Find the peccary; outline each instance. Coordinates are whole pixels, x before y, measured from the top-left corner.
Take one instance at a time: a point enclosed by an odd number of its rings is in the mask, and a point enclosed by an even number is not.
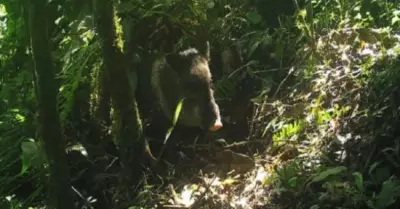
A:
[[[137,94],[138,102],[142,113],[147,117],[146,111],[157,111],[162,113],[167,118],[169,122],[172,122],[176,107],[183,98],[183,106],[177,123],[186,126],[193,127],[197,127],[205,131],[217,131],[223,126],[218,105],[215,100],[211,74],[208,63],[210,54],[208,41],[204,47],[190,48],[183,51],[159,55],[155,57],[148,56],[147,64],[141,66],[139,70],[139,86]]]

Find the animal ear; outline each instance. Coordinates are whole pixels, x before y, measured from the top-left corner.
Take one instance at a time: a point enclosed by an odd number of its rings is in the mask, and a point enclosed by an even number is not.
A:
[[[210,46],[209,41],[205,41],[207,42],[201,42],[203,43],[199,44],[198,49],[200,53],[201,54],[208,60],[210,60]]]

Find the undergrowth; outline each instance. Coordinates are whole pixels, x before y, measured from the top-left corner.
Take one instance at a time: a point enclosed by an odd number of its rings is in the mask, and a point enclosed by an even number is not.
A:
[[[312,9],[297,10],[297,27],[305,40],[293,44],[297,50],[297,56],[275,94],[263,94],[253,99],[256,107],[251,123],[253,132],[251,140],[266,140],[269,145],[267,151],[253,155],[256,163],[252,170],[243,175],[215,176],[211,177],[207,174],[200,174],[202,181],[181,186],[181,195],[174,194],[174,189],[169,189],[172,195],[171,202],[188,206],[202,204],[201,208],[373,208],[396,208],[400,206],[399,195],[400,185],[398,169],[400,164],[399,148],[398,115],[400,91],[397,86],[400,81],[398,72],[400,48],[399,21],[399,13],[394,4],[371,1],[375,7],[372,11],[386,11],[383,15],[372,14],[366,10],[366,3],[358,2],[352,3],[344,1],[312,2]],[[284,27],[276,31],[285,31]]]
[[[240,52],[241,66],[225,74],[216,81],[216,94],[219,100],[241,98],[238,94],[245,92],[255,106],[249,118],[249,138],[241,141],[215,140],[213,146],[225,147],[215,152],[216,165],[210,165],[198,170],[189,162],[190,169],[178,169],[183,164],[169,165],[162,178],[149,171],[143,175],[144,186],[135,201],[136,208],[155,208],[159,205],[188,208],[278,208],[297,209],[340,208],[344,209],[365,208],[379,209],[400,207],[400,128],[400,88],[399,58],[400,50],[400,3],[396,1],[380,1],[310,0],[303,2],[295,2],[296,12],[294,16],[283,15],[278,18],[279,28],[267,28],[258,9],[238,1],[232,1],[230,8],[224,0],[217,4],[213,1],[191,2],[189,11],[184,5],[173,6],[177,1],[169,1],[162,5],[153,6],[141,1],[120,3],[119,12],[126,15],[124,21],[141,21],[154,18],[157,28],[146,39],[154,45],[167,36],[159,29],[170,25],[168,21],[188,24],[186,29],[201,31],[200,25],[208,25],[212,38],[211,45],[217,48],[221,46],[237,47]],[[23,208],[25,203],[41,205],[46,177],[45,160],[41,146],[36,137],[34,76],[30,70],[32,63],[25,50],[9,50],[11,42],[19,42],[22,49],[28,44],[19,31],[23,30],[22,14],[10,12],[11,22],[1,19],[0,38],[0,60],[2,77],[0,81],[0,166],[0,206],[12,208]],[[60,88],[58,100],[62,123],[69,145],[84,142],[88,144],[102,140],[92,138],[88,130],[94,119],[88,116],[90,111],[94,112],[100,96],[100,75],[99,46],[91,25],[92,19],[80,11],[71,16],[77,19],[71,22],[54,52],[55,59],[60,63],[58,77]],[[105,179],[115,174],[107,170],[114,164],[116,157],[105,154],[94,159],[87,160],[92,167],[76,168],[72,175],[78,179],[88,170],[97,178],[90,183],[97,186]],[[111,193],[112,198],[118,199],[111,181],[98,186],[103,193]],[[84,192],[77,192],[86,204],[91,201],[90,188]],[[247,151],[247,155],[232,152],[226,148],[237,148]],[[154,179],[171,183],[167,186],[154,184]],[[86,150],[81,147],[76,149],[87,158]],[[15,197],[15,193],[28,198],[21,200]],[[218,19],[207,18],[207,11]],[[184,45],[186,39],[182,38],[177,45]]]

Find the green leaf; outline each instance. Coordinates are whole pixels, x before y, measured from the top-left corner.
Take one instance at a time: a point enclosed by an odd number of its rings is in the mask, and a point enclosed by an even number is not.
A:
[[[358,189],[362,192],[364,191],[363,184],[363,177],[361,173],[359,172],[354,172],[353,175],[355,179],[355,183]]]
[[[390,205],[393,204],[400,195],[400,181],[396,179],[392,178],[389,179],[382,184],[382,188],[381,191],[377,197],[377,199],[375,203],[376,208],[382,209],[385,208]]]
[[[23,122],[24,122],[26,118],[22,115],[17,113],[15,116],[15,117],[18,121],[22,123]]]
[[[297,184],[297,179],[299,178],[295,177],[293,177],[289,179],[288,183],[291,187],[295,187]]]
[[[0,17],[5,17],[7,14],[6,7],[2,4],[0,4]]]
[[[262,18],[257,12],[252,11],[247,14],[247,19],[253,24],[259,24],[261,22]]]
[[[22,166],[20,174],[22,174],[26,172],[31,166],[35,167],[39,166],[38,155],[39,157],[39,148],[36,142],[32,139],[28,139],[28,141],[25,141],[21,143],[21,148],[22,152],[21,154]]]
[[[179,117],[183,104],[184,99],[181,99],[178,104],[175,110],[173,121],[174,126],[175,125]]]
[[[336,175],[348,169],[344,166],[337,166],[339,167],[330,168],[324,171],[323,171],[317,175],[313,177],[312,182],[317,182],[325,180],[328,177],[332,175]]]
[[[305,18],[307,16],[307,12],[306,9],[301,9],[303,10],[300,10],[298,14],[300,15],[298,16],[302,16],[300,17]]]
[[[168,130],[166,134],[166,136],[164,140],[164,143],[165,145],[172,132],[175,126],[177,121],[178,121],[179,117],[183,104],[184,99],[185,98],[181,99],[178,103],[176,108],[175,109],[174,117],[172,123],[173,121],[173,124]]]
[[[214,1],[210,0],[212,1],[208,1],[207,4],[206,3],[208,9],[212,9],[216,6],[215,5]]]
[[[396,16],[392,18],[391,23],[393,25],[398,22],[399,22],[400,18],[397,16]]]

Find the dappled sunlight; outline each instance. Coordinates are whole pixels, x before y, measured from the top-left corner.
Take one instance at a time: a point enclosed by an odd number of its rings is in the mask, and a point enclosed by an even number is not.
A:
[[[0,171],[0,208],[110,209],[114,208],[245,209],[316,209],[329,208],[352,209],[385,209],[400,208],[400,44],[400,1],[327,0],[295,1],[263,1],[173,0],[76,1],[58,0],[54,1],[36,0],[34,4],[18,0],[4,0],[0,4]]]
[[[255,168],[247,173],[241,175],[221,177],[213,173],[204,173],[198,176],[202,183],[198,184],[188,184],[181,186],[184,188],[174,190],[174,188],[170,185],[169,189],[171,197],[163,207],[180,207],[178,206],[191,207],[201,205],[201,208],[229,207],[232,208],[256,208],[264,205],[268,198],[269,189],[265,184],[272,175],[265,169],[264,165],[261,162],[256,164]]]
[[[274,120],[268,122],[267,129],[263,133],[272,133],[273,144],[269,147],[263,160],[258,159],[252,169],[241,175],[231,175],[225,171],[222,176],[214,173],[203,174],[198,176],[203,182],[196,185],[196,192],[191,192],[191,206],[206,208],[226,207],[233,208],[243,208],[272,207],[276,204],[285,205],[285,208],[292,208],[299,204],[309,205],[313,203],[301,202],[309,195],[320,195],[328,201],[335,201],[335,198],[346,198],[348,191],[354,199],[345,204],[356,207],[365,204],[357,192],[351,193],[351,191],[361,187],[360,176],[359,172],[343,165],[348,165],[349,159],[353,159],[358,155],[348,147],[368,143],[365,134],[359,132],[354,127],[362,121],[367,110],[364,102],[371,80],[374,66],[391,57],[398,57],[400,39],[395,35],[388,35],[386,30],[351,29],[345,28],[320,37],[317,46],[320,59],[310,71],[310,78],[298,81],[303,87],[292,92],[289,99],[278,100],[274,101],[274,109],[268,108],[262,105],[258,106],[258,114],[268,115],[275,114]],[[331,162],[337,162],[338,166],[326,166],[328,154]],[[312,191],[314,187],[321,184],[326,185],[321,188],[323,192]],[[354,176],[356,181],[340,177],[345,174]],[[294,199],[300,202],[284,202],[286,199]],[[340,178],[340,182],[333,181],[333,176]],[[270,105],[267,101],[262,102],[258,100],[261,104]],[[188,193],[183,189],[182,195]],[[374,204],[382,204],[377,200]],[[181,205],[175,200],[174,204]]]

